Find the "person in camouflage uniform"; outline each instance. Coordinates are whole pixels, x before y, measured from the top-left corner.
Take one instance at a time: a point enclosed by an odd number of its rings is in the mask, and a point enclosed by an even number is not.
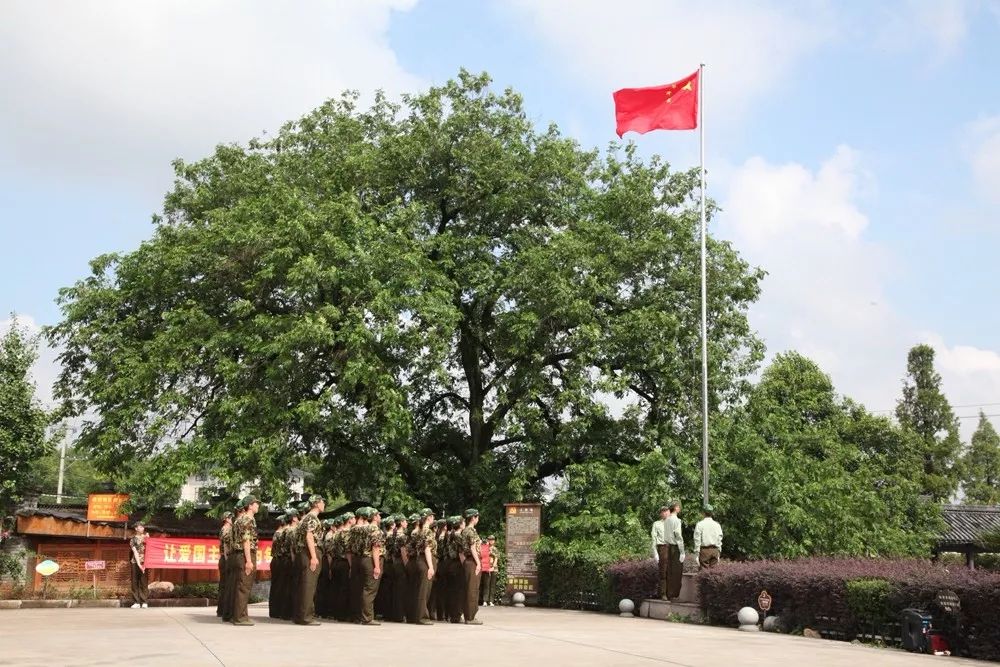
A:
[[[449,530],[445,538],[444,560],[446,569],[444,577],[445,583],[446,609],[448,620],[453,623],[460,623],[462,619],[462,613],[464,602],[465,583],[462,564],[462,551],[460,541],[461,531],[464,527],[464,519],[460,516],[451,516],[449,520]]]
[[[300,520],[298,509],[290,508],[285,513],[287,524],[282,534],[282,547],[281,551],[282,567],[282,576],[280,581],[279,614],[278,618],[285,620],[292,620],[294,591],[293,587],[297,585],[298,578],[295,566],[294,535],[297,526]]]
[[[385,619],[388,613],[390,604],[390,597],[393,593],[393,581],[390,575],[390,560],[388,552],[388,546],[389,538],[394,527],[394,523],[391,516],[385,516],[380,523],[380,530],[384,546],[381,561],[381,569],[383,573],[375,600],[374,607],[376,617]]]
[[[478,597],[481,571],[480,554],[481,540],[475,528],[479,519],[479,511],[474,509],[467,509],[465,513],[467,525],[460,535],[460,542],[463,555],[463,566],[465,585],[465,601],[463,611],[466,624],[482,625],[482,622],[475,619],[478,608]]]
[[[375,508],[365,507],[357,511],[358,523],[352,530],[351,539],[352,597],[357,610],[354,620],[364,625],[379,625],[374,616],[374,603],[381,577],[381,554],[384,544],[379,524],[380,516]]]
[[[384,579],[392,581],[392,592],[387,616],[387,620],[395,622],[403,622],[406,617],[406,607],[408,598],[409,586],[407,571],[408,552],[406,547],[408,522],[405,516],[398,514],[391,517],[393,524],[392,532],[386,543],[388,569],[384,574]]]
[[[302,572],[299,566],[299,546],[296,537],[298,529],[298,525],[310,509],[310,505],[307,500],[295,505],[299,516],[299,520],[289,537],[290,557],[291,565],[289,569],[289,599],[288,616],[290,621],[294,617],[295,611],[299,606],[300,602]]]
[[[232,534],[234,538],[234,559],[239,577],[236,582],[232,618],[232,624],[239,626],[250,626],[255,624],[249,619],[248,612],[249,598],[255,575],[258,543],[258,534],[254,516],[259,508],[259,500],[253,496],[247,496],[240,503],[245,510],[234,525]]]
[[[297,569],[299,574],[298,591],[296,598],[297,605],[293,611],[293,622],[297,624],[315,626],[320,624],[315,617],[315,597],[320,571],[321,542],[323,533],[322,523],[318,516],[325,508],[325,501],[322,496],[312,495],[309,499],[310,509],[298,524],[294,532],[297,554]]]
[[[447,529],[447,523],[445,519],[437,519],[432,526],[435,538],[434,561],[435,576],[432,582],[427,605],[429,618],[436,621],[446,621],[446,606],[444,598],[441,594],[443,577],[441,572],[444,544],[443,539]]]
[[[277,520],[279,524],[272,537],[271,556],[271,583],[268,596],[269,610],[269,618],[281,618],[279,600],[282,593],[282,589],[285,563],[282,556],[284,548],[284,535],[287,524],[287,516],[281,515]]]
[[[332,618],[332,606],[330,598],[330,588],[332,563],[330,551],[334,534],[334,519],[323,520],[324,534],[320,544],[320,572],[315,597],[315,613],[320,617],[328,619]]]
[[[419,522],[410,535],[407,546],[408,554],[408,576],[410,587],[408,621],[412,624],[428,625],[433,623],[428,616],[427,603],[434,574],[432,553],[435,542],[431,526],[434,520],[433,512],[427,507],[420,511]]]
[[[224,616],[225,604],[227,597],[227,588],[228,560],[230,544],[230,535],[232,528],[233,512],[227,511],[222,514],[222,522],[219,533],[219,552],[218,567],[219,581],[218,596],[216,614],[220,618]]]
[[[350,620],[350,606],[349,602],[350,588],[350,565],[348,561],[348,538],[355,519],[352,514],[344,514],[339,517],[340,524],[332,540],[331,549],[332,564],[331,595],[332,614],[337,621],[346,622]]]
[[[349,590],[349,614],[352,623],[362,623],[362,602],[364,587],[364,578],[361,571],[358,549],[363,550],[363,543],[367,540],[366,536],[369,517],[366,507],[362,507],[355,511],[355,522],[349,532],[347,539],[347,555],[350,569]]]
[[[147,536],[143,522],[135,522],[134,527],[134,534],[129,542],[130,548],[131,592],[133,599],[132,608],[148,608],[148,573],[145,567],[145,553]]]
[[[241,501],[237,501],[234,507],[234,515],[231,528],[227,535],[226,550],[228,554],[225,576],[225,591],[220,591],[220,595],[224,595],[222,619],[225,623],[232,622],[236,593],[236,585],[240,575],[235,552],[237,548],[235,533],[235,527],[247,510],[241,506]]]

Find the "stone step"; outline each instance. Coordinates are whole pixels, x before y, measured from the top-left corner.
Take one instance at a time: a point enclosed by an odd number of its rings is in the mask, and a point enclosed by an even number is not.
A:
[[[697,621],[701,621],[701,611],[699,605],[691,602],[672,602],[656,599],[647,599],[640,604],[639,615],[644,618],[649,618],[661,620],[669,620],[673,617],[682,617]]]

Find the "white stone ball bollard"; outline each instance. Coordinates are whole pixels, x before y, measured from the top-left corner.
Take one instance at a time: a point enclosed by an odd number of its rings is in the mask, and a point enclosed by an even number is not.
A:
[[[513,607],[524,607],[525,597],[523,593],[518,591],[513,594],[512,599],[513,603],[514,603]]]
[[[759,621],[759,614],[753,607],[743,607],[738,613],[739,630],[753,632],[759,631],[758,623]]]
[[[618,605],[621,617],[630,618],[634,618],[634,613],[635,606],[633,601],[629,599],[625,598],[620,601]]]

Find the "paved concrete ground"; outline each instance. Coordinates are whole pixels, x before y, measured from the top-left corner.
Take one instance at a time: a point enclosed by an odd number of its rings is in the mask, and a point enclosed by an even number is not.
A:
[[[584,612],[533,609],[489,608],[479,610],[484,626],[441,624],[429,627],[388,624],[376,628],[331,623],[316,627],[300,627],[266,618],[266,605],[255,605],[251,611],[256,627],[236,627],[218,622],[212,608],[86,609],[0,611],[0,665],[168,665],[175,667],[218,665],[263,667],[320,664],[349,665],[433,665],[437,667],[480,665],[513,665],[517,667],[607,667],[657,664],[688,667],[812,666],[835,667],[900,667],[986,665],[991,663],[914,655],[895,650],[870,648],[839,642],[731,630]]]

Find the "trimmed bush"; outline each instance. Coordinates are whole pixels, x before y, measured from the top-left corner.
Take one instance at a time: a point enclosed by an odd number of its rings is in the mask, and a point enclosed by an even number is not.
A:
[[[537,553],[536,561],[539,573],[540,589],[538,601],[540,605],[567,609],[606,610],[610,608],[610,591],[605,571],[610,564],[610,559],[600,554],[571,554],[547,552]]]
[[[608,566],[606,572],[610,594],[611,607],[607,611],[617,612],[617,602],[624,598],[632,600],[635,604],[635,613],[639,612],[640,604],[643,600],[656,597],[658,582],[658,564],[651,559],[621,561]]]
[[[736,612],[743,606],[757,606],[757,596],[766,589],[773,598],[771,613],[780,615],[788,628],[799,629],[809,626],[829,638],[849,640],[872,629],[898,637],[898,629],[892,629],[903,609],[928,607],[939,591],[947,589],[955,592],[961,601],[962,647],[953,647],[979,659],[1000,660],[1000,574],[943,568],[926,561],[811,558],[792,561],[731,563],[701,573],[698,578],[700,600],[706,620],[712,624],[736,626]]]

